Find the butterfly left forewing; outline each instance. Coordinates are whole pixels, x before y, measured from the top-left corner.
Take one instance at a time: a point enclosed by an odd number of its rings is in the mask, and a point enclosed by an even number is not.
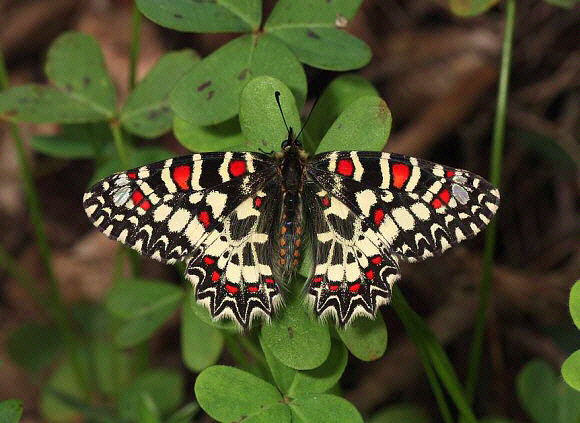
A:
[[[499,203],[499,191],[483,178],[464,170],[450,168],[423,160],[395,154],[376,152],[343,152],[325,153],[314,157],[308,169],[309,176],[330,193],[339,199],[358,216],[368,224],[388,246],[389,251],[401,258],[411,261],[423,259],[442,252],[451,246],[476,235],[486,226],[497,210]]]

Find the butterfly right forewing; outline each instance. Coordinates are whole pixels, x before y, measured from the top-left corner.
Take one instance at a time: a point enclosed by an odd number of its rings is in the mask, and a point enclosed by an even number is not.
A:
[[[263,184],[272,177],[276,170],[274,160],[266,155],[255,153],[228,153],[197,154],[171,159],[115,174],[94,185],[84,196],[83,203],[86,213],[95,226],[110,238],[122,242],[144,255],[168,263],[183,260],[192,254],[208,235],[237,207],[246,199],[254,195]]]

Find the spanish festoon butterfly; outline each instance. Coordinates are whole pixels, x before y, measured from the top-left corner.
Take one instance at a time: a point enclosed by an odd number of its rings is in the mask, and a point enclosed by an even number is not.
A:
[[[84,208],[92,223],[110,238],[126,244],[142,254],[165,263],[186,261],[186,277],[194,284],[196,300],[207,306],[213,318],[229,317],[246,329],[257,315],[270,318],[283,301],[283,285],[289,281],[299,264],[302,246],[310,242],[314,267],[307,282],[306,293],[317,317],[332,316],[342,327],[358,315],[373,316],[379,306],[389,302],[393,285],[399,278],[398,259],[417,261],[431,256],[479,233],[498,209],[499,193],[489,182],[472,173],[397,154],[361,151],[332,151],[309,157],[290,127],[278,153],[238,152],[200,153],[171,159],[111,175],[93,186],[84,196]]]

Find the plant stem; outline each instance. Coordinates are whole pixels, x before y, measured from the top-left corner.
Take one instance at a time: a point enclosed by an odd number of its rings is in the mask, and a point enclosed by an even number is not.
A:
[[[228,333],[224,333],[224,338],[228,351],[232,356],[237,363],[242,366],[249,367],[250,365],[242,350],[239,345],[238,340],[234,335]]]
[[[506,17],[505,30],[502,51],[502,59],[499,82],[493,136],[490,171],[490,183],[499,188],[500,182],[507,108],[509,78],[511,62],[516,6],[516,0],[506,0]],[[466,395],[469,402],[473,402],[476,385],[480,366],[487,311],[491,294],[492,271],[497,229],[495,220],[493,218],[486,232],[482,282],[474,336],[470,353],[468,372],[466,383]]]
[[[52,295],[55,296],[54,300],[57,300],[54,305],[61,300],[58,290],[58,284],[55,277],[51,262],[51,255],[45,231],[37,193],[35,189],[31,171],[28,161],[27,161],[22,138],[16,125],[11,123],[10,126],[11,135],[15,145],[26,196],[37,243],[39,250],[41,260],[49,281]],[[2,52],[0,50],[0,90],[6,90],[9,86],[9,80]]]
[[[37,193],[35,188],[31,169],[27,160],[23,142],[18,127],[14,124],[10,124],[11,135],[14,140],[26,196],[40,256],[49,284],[49,297],[45,300],[50,309],[52,315],[55,320],[62,335],[78,380],[82,387],[88,388],[77,352],[77,342],[70,318],[60,294],[59,285],[54,272],[51,261],[51,253],[44,228],[44,224]],[[0,49],[0,91],[9,88],[9,79],[2,52]]]
[[[8,88],[9,86],[9,80],[4,58],[2,50],[0,48],[0,91],[2,91]]]
[[[113,135],[115,146],[120,160],[124,169],[128,169],[130,167],[130,163],[126,144],[118,121],[114,121],[110,123],[110,128]]]
[[[441,415],[445,423],[452,423],[453,419],[445,398],[444,394],[438,379],[437,378],[434,370],[430,363],[429,359],[428,354],[423,348],[418,348],[418,353],[421,361],[424,367],[425,373],[426,375],[434,395]]]
[[[140,51],[140,43],[141,21],[142,21],[141,14],[139,10],[135,4],[134,6],[132,20],[132,36],[130,50],[130,60],[129,83],[129,88],[131,92],[135,86],[136,82],[136,71],[137,63]]]
[[[42,263],[45,269],[50,288],[51,298],[50,300],[51,308],[58,320],[67,321],[66,311],[62,303],[58,286],[51,262],[51,254],[44,228],[43,220],[41,212],[37,193],[35,188],[31,170],[27,160],[22,138],[21,137],[17,125],[10,123],[11,134],[15,144],[18,159],[26,197],[29,206],[29,210]],[[9,81],[2,52],[0,50],[0,90],[8,89]]]
[[[268,369],[269,367],[264,356],[260,348],[256,346],[256,345],[250,338],[243,335],[240,335],[238,339],[240,343],[252,356],[258,364]]]
[[[465,422],[476,423],[476,419],[468,403],[458,378],[452,366],[439,341],[420,316],[409,306],[399,288],[395,286],[393,290],[392,307],[403,324],[406,332],[418,349],[420,358],[424,366],[435,396],[438,402],[442,416],[446,421],[450,414],[446,402],[440,402],[443,398],[439,383],[432,379],[435,373],[460,412]]]

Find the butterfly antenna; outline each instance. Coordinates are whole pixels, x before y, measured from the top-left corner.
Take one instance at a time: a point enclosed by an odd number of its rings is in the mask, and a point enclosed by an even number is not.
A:
[[[275,94],[276,101],[278,105],[281,115],[287,130],[290,134],[290,130],[286,122],[284,115],[279,98],[280,98],[281,93],[278,91],[276,91]]]
[[[308,115],[302,128],[298,134],[295,138],[298,139],[302,133],[308,122],[311,116],[313,111],[319,100],[321,96],[320,93],[315,100],[315,101]]]

